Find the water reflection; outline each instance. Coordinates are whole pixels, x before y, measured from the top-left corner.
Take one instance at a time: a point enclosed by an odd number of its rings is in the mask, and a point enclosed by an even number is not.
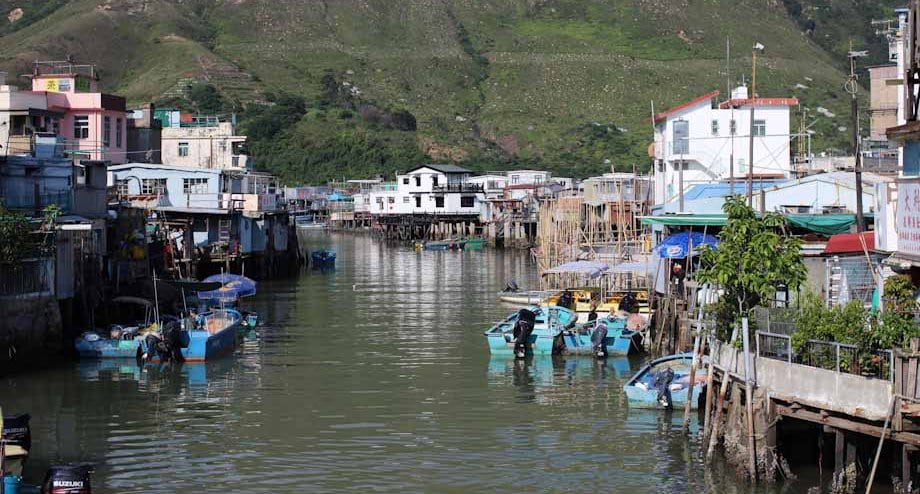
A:
[[[681,415],[629,410],[621,387],[642,359],[562,357],[519,360],[491,357],[481,332],[514,309],[496,303],[496,293],[512,278],[525,288],[537,286],[536,271],[527,253],[510,251],[456,252],[419,252],[404,246],[387,245],[367,236],[309,233],[305,250],[328,248],[338,251],[337,271],[324,273],[303,269],[296,278],[261,282],[258,294],[245,302],[264,321],[255,339],[246,339],[233,357],[203,364],[144,368],[116,363],[84,363],[0,380],[0,397],[5,410],[31,412],[34,443],[27,479],[38,481],[50,463],[88,460],[96,465],[94,493],[245,492],[249,493],[348,492],[645,492],[726,491],[735,485],[730,475],[710,478],[699,457],[695,436],[681,433]]]

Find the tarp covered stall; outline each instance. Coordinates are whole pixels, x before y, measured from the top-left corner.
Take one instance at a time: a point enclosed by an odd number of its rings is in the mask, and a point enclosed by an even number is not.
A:
[[[793,226],[828,236],[838,234],[847,233],[855,223],[855,215],[851,214],[791,214],[786,216],[787,221]]]
[[[721,214],[682,214],[679,215],[646,216],[641,218],[641,223],[648,226],[657,225],[676,227],[711,226],[722,227],[727,223],[727,215]]]

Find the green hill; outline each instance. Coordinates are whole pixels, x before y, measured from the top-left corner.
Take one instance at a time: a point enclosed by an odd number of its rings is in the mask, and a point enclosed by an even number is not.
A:
[[[548,167],[563,175],[581,176],[606,170],[613,164],[621,169],[647,168],[651,101],[659,110],[750,76],[750,46],[759,41],[768,47],[758,63],[758,93],[768,96],[796,96],[809,108],[824,106],[838,117],[819,117],[815,149],[847,148],[848,100],[842,89],[844,57],[851,35],[856,47],[869,46],[877,60],[885,41],[869,28],[869,19],[891,16],[893,2],[798,0],[772,2],[746,0],[179,0],[0,0],[0,8],[11,20],[0,28],[5,48],[0,55],[0,66],[12,74],[27,73],[31,60],[67,57],[100,65],[106,89],[125,94],[131,102],[160,101],[213,110],[188,93],[189,86],[211,85],[220,92],[219,110],[242,110],[258,164],[293,181],[322,181],[332,177],[386,175],[425,159],[454,160],[482,170],[524,165]],[[726,73],[725,40],[732,42],[731,74]]]

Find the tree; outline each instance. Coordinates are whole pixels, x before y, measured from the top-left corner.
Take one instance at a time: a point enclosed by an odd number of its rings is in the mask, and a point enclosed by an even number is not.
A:
[[[224,100],[220,92],[213,85],[204,83],[197,83],[189,87],[187,95],[194,105],[197,111],[201,113],[219,113],[224,107]]]
[[[721,286],[724,290],[723,298],[731,310],[737,309],[735,317],[746,317],[751,309],[765,301],[773,299],[777,290],[782,286],[791,291],[797,290],[806,278],[806,269],[800,253],[801,241],[788,235],[783,216],[777,213],[766,213],[759,217],[740,195],[727,199],[723,207],[728,216],[728,221],[718,236],[720,241],[718,248],[705,250],[702,255],[702,266],[697,276],[702,281]]]

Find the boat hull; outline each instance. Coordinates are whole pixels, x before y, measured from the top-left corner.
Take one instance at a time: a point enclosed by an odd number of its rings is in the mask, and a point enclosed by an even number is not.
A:
[[[238,343],[238,333],[242,319],[240,313],[234,310],[224,309],[222,311],[226,317],[224,326],[219,330],[214,332],[201,329],[188,330],[188,345],[180,350],[185,362],[202,362],[222,357],[233,353]],[[160,362],[159,356],[154,356],[150,362]],[[142,346],[143,351],[148,351],[144,342]]]
[[[499,301],[506,303],[518,305],[537,305],[547,296],[547,292],[499,292],[498,297]]]
[[[140,339],[136,338],[131,340],[117,339],[101,339],[94,341],[89,341],[84,335],[75,340],[74,346],[80,358],[89,359],[107,359],[111,358],[115,359],[136,358],[138,348],[142,345]]]
[[[529,340],[530,348],[527,353],[533,355],[551,355],[562,348],[562,332],[572,327],[575,323],[575,314],[567,309],[554,307],[550,308],[542,308],[531,305],[530,310],[540,312]],[[513,333],[514,327],[517,322],[518,313],[514,313],[503,321],[494,325],[484,333],[486,337],[491,355],[514,355],[514,348]],[[552,311],[549,324],[546,320],[547,311]]]
[[[624,385],[624,390],[630,407],[652,409],[665,409],[658,398],[658,391],[651,385],[653,374],[670,366],[675,371],[674,380],[671,386],[671,404],[674,409],[684,408],[689,398],[691,409],[697,409],[700,396],[704,389],[706,370],[702,362],[698,362],[694,383],[689,383],[689,371],[693,357],[690,353],[666,356],[655,360],[645,366]]]

